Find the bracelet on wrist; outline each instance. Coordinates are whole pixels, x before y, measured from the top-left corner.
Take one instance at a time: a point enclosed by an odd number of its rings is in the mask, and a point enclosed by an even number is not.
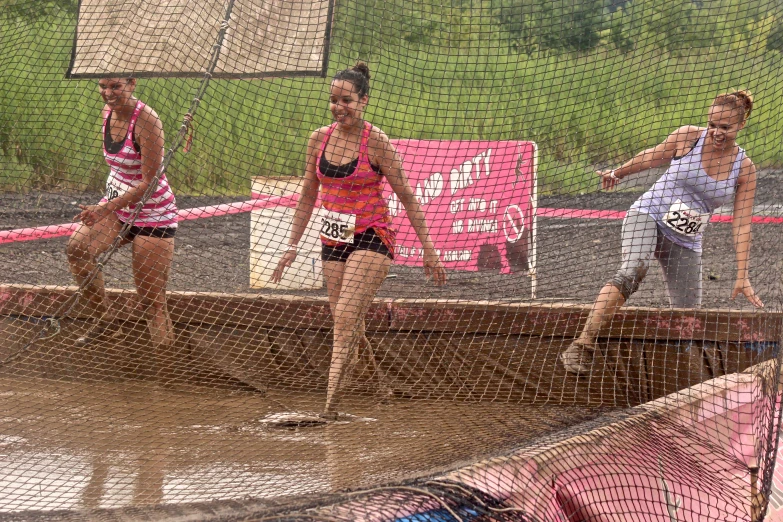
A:
[[[616,169],[612,169],[609,174],[609,178],[616,181],[620,181],[620,179],[616,174]]]

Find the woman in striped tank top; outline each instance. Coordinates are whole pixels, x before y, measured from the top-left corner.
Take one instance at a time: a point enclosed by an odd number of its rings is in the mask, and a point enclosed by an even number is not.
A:
[[[136,80],[132,78],[103,78],[98,83],[100,93],[105,103],[102,136],[104,156],[110,170],[105,195],[97,205],[80,205],[81,211],[73,220],[82,222],[68,242],[67,251],[71,272],[80,286],[84,285],[83,294],[94,316],[94,326],[76,342],[85,345],[119,333],[111,330],[111,323],[99,321],[106,313],[104,285],[101,271],[87,284],[88,277],[96,270],[96,258],[108,249],[122,231],[122,244],[132,243],[132,262],[134,282],[144,311],[153,343],[157,346],[169,346],[173,341],[173,327],[166,306],[165,291],[174,251],[174,237],[177,226],[177,210],[174,196],[164,174],[154,180],[164,158],[164,135],[161,121],[155,111],[134,97]],[[154,181],[157,185],[134,220],[134,209]],[[132,219],[132,224],[123,232],[123,226]]]
[[[384,177],[399,198],[423,246],[425,274],[437,284],[445,283],[445,270],[435,251],[423,213],[403,170],[401,160],[386,134],[361,118],[368,101],[370,74],[366,64],[359,62],[355,67],[339,72],[332,81],[330,91],[330,108],[336,123],[316,130],[310,137],[307,150],[307,166],[289,240],[290,248],[281,258],[272,278],[273,282],[279,282],[284,271],[295,259],[297,246],[307,226],[320,191],[323,210],[321,230],[323,268],[334,325],[334,337],[324,416],[334,418],[338,392],[344,379],[358,361],[360,351],[370,359],[385,394],[391,393],[375,361],[371,346],[365,336],[364,316],[378,289],[385,279],[394,255],[395,236],[387,203],[382,193]]]
[[[625,218],[622,230],[622,263],[615,275],[601,290],[580,335],[560,356],[564,369],[573,374],[588,373],[593,365],[597,338],[601,330],[610,323],[614,315],[637,289],[645,277],[653,258],[658,261],[662,269],[671,306],[678,308],[695,308],[701,306],[702,292],[702,236],[713,212],[722,205],[733,204],[732,228],[737,267],[737,273],[731,299],[741,294],[754,306],[760,308],[763,304],[751,285],[749,277],[749,259],[751,240],[751,222],[756,186],[756,170],[752,161],[735,142],[738,133],[745,125],[753,107],[752,97],[748,91],[738,91],[717,96],[709,109],[707,127],[687,125],[675,130],[658,146],[643,151],[617,169],[598,171],[604,190],[613,189],[621,178],[652,168],[668,165],[666,172],[632,205]]]

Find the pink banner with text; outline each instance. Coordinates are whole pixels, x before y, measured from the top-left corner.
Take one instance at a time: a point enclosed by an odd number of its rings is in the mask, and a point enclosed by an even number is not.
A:
[[[447,269],[473,271],[481,269],[499,270],[503,273],[528,271],[533,218],[536,146],[533,142],[515,141],[451,141],[429,140],[392,140],[402,158],[405,171],[424,212],[435,247]],[[385,192],[397,231],[396,264],[421,266],[423,261],[421,245],[399,200],[387,185]]]

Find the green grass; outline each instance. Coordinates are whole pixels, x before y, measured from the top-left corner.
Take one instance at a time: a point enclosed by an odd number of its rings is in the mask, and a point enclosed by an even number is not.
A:
[[[716,94],[734,88],[749,88],[756,94],[757,108],[740,140],[758,166],[767,167],[783,165],[783,87],[778,80],[783,62],[778,52],[760,53],[735,49],[675,58],[659,49],[643,46],[625,55],[604,47],[583,56],[545,54],[534,56],[511,54],[494,39],[488,37],[483,46],[454,49],[415,46],[400,39],[399,45],[380,46],[362,58],[370,62],[373,76],[371,98],[366,117],[393,138],[531,140],[539,143],[539,177],[544,192],[584,192],[598,188],[592,172],[597,166],[615,164],[663,139],[672,129],[685,124],[704,124],[709,103]],[[69,62],[74,22],[66,17],[34,23],[0,21],[0,190],[100,190],[107,172],[100,150],[100,101],[95,81],[68,80],[63,77]],[[314,128],[330,122],[327,96],[328,80],[315,78],[242,81],[213,80],[200,105],[192,151],[175,155],[167,176],[177,192],[195,194],[247,194],[253,176],[296,176],[302,173],[306,140]],[[199,85],[199,80],[167,79],[141,79],[136,94],[160,113],[170,143]],[[346,42],[335,39],[329,74],[354,62],[358,57]]]

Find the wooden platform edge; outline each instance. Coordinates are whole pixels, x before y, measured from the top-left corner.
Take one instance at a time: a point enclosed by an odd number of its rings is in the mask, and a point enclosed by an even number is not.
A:
[[[450,300],[444,299],[392,299],[376,298],[366,316],[367,331],[420,331],[507,335],[520,334],[553,337],[572,337],[578,333],[589,312],[589,305],[554,303]],[[637,307],[628,307],[621,310],[601,337],[633,339],[696,340],[764,343],[779,341],[783,330],[783,313],[775,311],[746,311],[727,309],[668,309]],[[168,304],[174,323],[228,325],[249,328],[328,329],[333,325],[327,297],[258,293],[168,292]],[[47,317],[59,315],[65,303],[78,291],[77,287],[20,285],[0,285],[0,315]],[[135,291],[122,289],[107,289],[107,296],[112,310],[118,319],[139,319],[140,313]],[[68,313],[70,318],[85,318],[83,308],[78,304]]]

